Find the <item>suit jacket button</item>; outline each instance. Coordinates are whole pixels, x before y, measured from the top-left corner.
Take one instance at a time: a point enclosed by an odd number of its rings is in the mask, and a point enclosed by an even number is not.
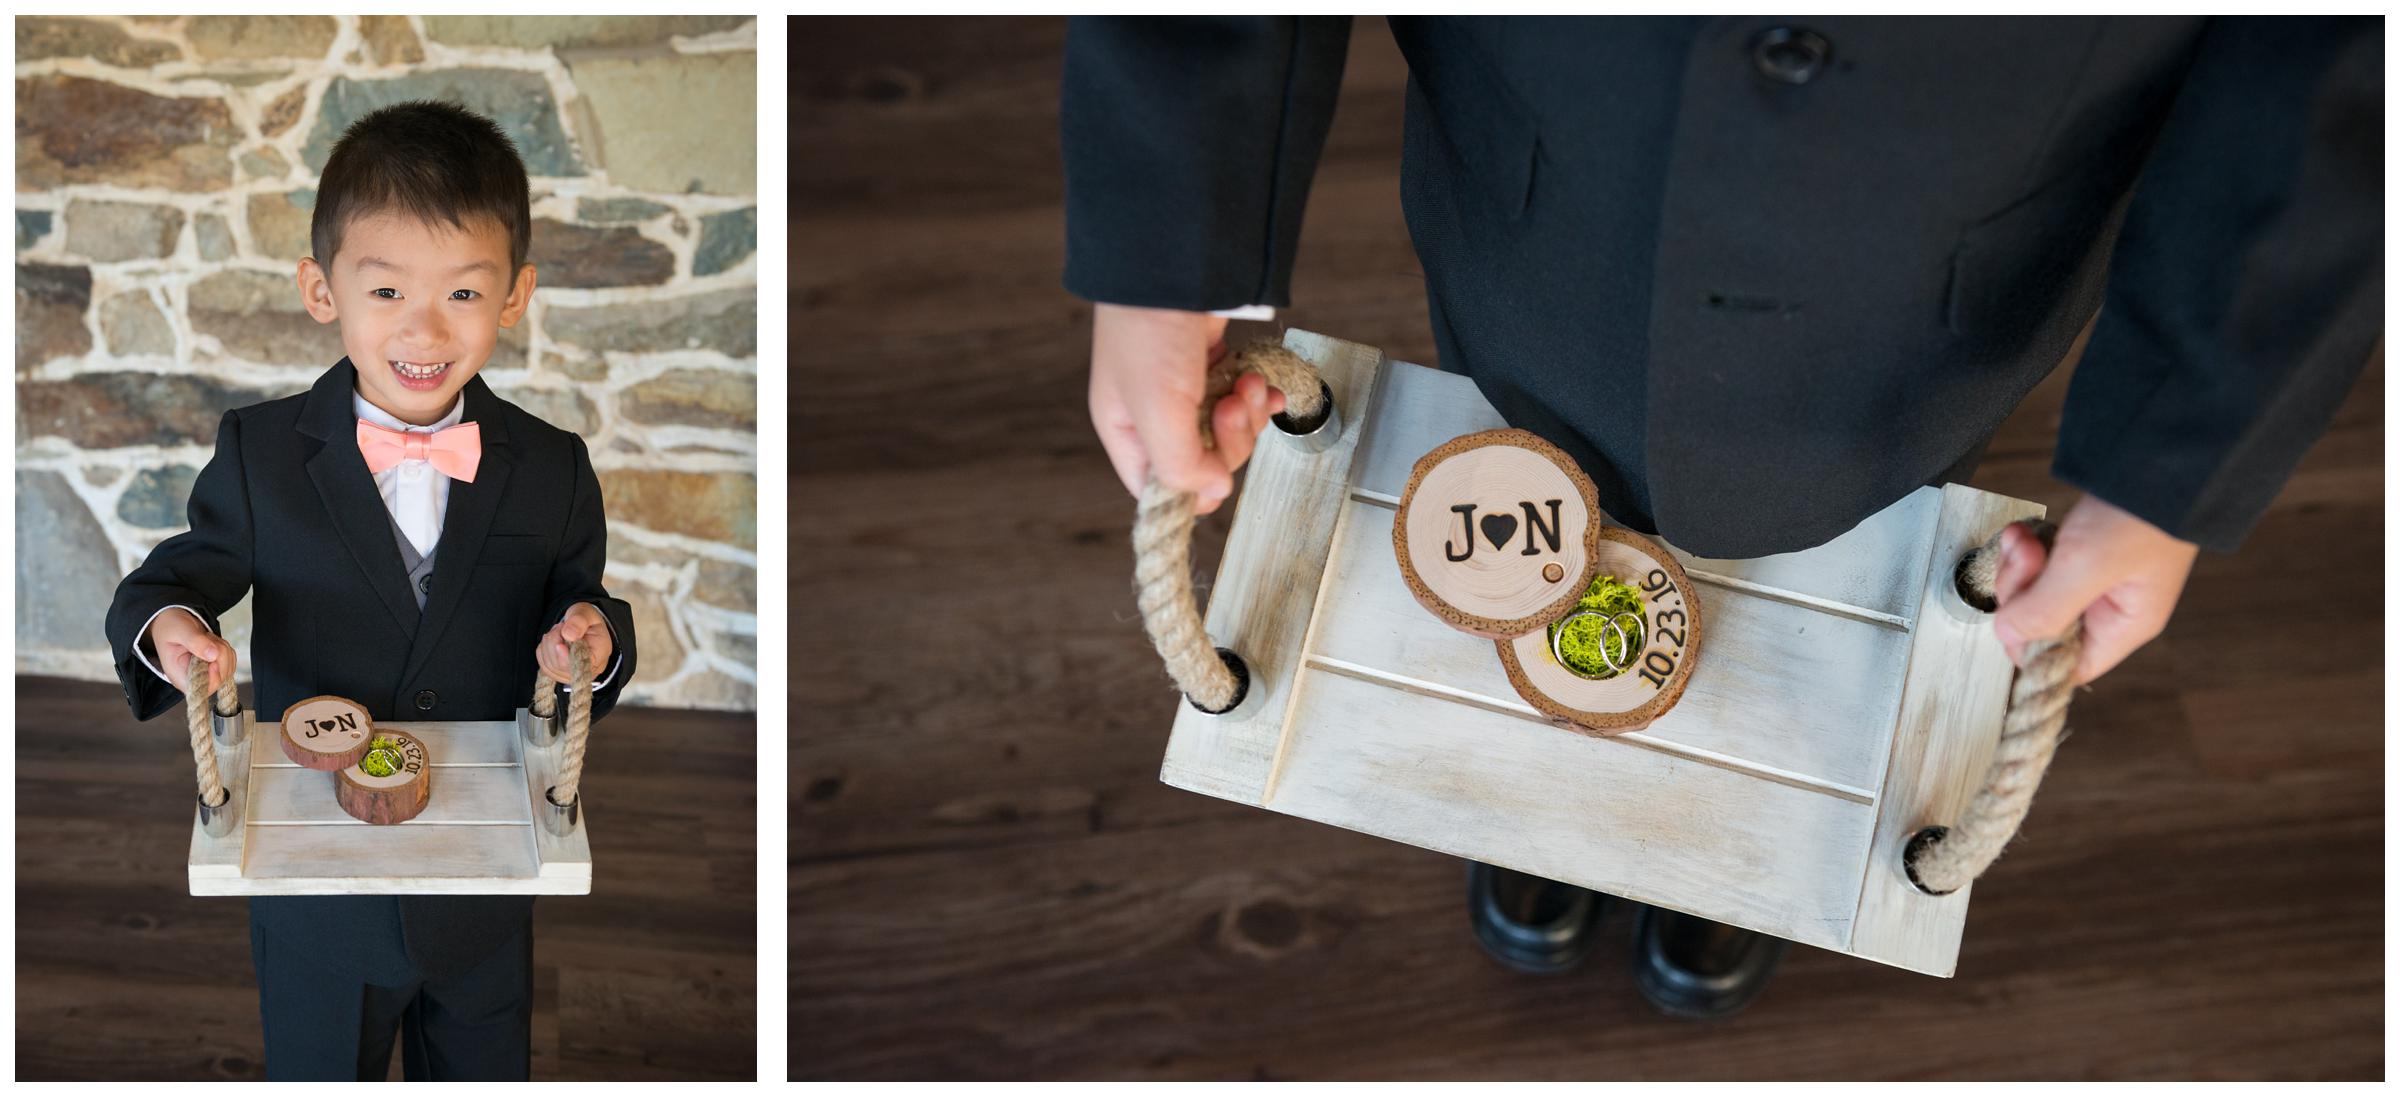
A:
[[[1823,67],[1830,57],[1831,45],[1825,38],[1803,27],[1773,27],[1759,33],[1752,41],[1752,53],[1755,66],[1762,75],[1781,84],[1800,85],[1809,82]]]
[[[414,700],[416,708],[420,711],[431,711],[437,703],[437,694],[431,690],[422,690],[416,696]]]

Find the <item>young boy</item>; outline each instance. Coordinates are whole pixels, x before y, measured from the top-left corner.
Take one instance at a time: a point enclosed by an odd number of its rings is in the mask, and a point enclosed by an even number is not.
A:
[[[319,323],[338,323],[345,355],[305,393],[229,412],[189,498],[189,531],[165,541],[119,587],[106,624],[128,700],[142,719],[177,706],[191,659],[207,662],[211,687],[233,678],[237,654],[217,633],[218,615],[252,595],[255,711],[271,715],[312,694],[355,698],[378,720],[447,721],[509,719],[538,673],[568,682],[568,643],[585,640],[596,664],[593,716],[605,714],[635,669],[630,608],[603,589],[606,531],[597,481],[582,441],[497,398],[476,375],[534,292],[527,176],[510,140],[490,121],[453,105],[416,101],[363,117],[337,142],[322,173],[312,226],[312,257],[300,260],[296,282],[305,308]],[[382,1079],[398,1027],[406,1027],[404,1069],[409,1080],[526,1079],[530,1066],[531,898],[510,896],[254,897],[251,934],[270,1079]]]

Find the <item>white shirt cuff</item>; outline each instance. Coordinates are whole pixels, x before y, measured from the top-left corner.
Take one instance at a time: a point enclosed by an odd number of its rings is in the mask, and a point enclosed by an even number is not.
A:
[[[170,609],[181,609],[189,613],[207,629],[206,619],[203,615],[187,606],[169,605],[156,612],[146,621],[136,636],[133,646],[137,658],[163,681],[180,691],[184,686],[175,682],[153,662],[145,648],[149,643],[150,627],[159,616]]]
[[[603,668],[604,673],[597,677],[591,685],[595,691],[608,685],[621,665],[621,649],[617,647],[613,626],[602,612],[604,627],[608,629],[612,642],[612,652],[608,665]],[[574,692],[571,686],[552,683],[557,688],[566,692]]]
[[[1255,304],[1236,308],[1212,311],[1207,315],[1233,320],[1256,321],[1273,321],[1277,312],[1273,305]]]

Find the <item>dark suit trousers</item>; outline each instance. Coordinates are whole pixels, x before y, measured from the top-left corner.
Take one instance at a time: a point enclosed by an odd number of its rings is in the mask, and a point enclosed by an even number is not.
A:
[[[395,1037],[402,1034],[403,1071],[407,1081],[527,1080],[530,1075],[532,987],[531,912],[510,941],[464,972],[428,979],[420,973],[392,986],[326,967],[314,950],[343,937],[336,932],[309,939],[252,920],[251,943],[258,982],[269,1080],[384,1080]]]

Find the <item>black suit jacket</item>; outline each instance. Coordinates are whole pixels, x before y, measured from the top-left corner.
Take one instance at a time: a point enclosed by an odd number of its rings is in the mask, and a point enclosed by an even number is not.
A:
[[[1820,545],[1942,472],[1980,445],[2101,311],[2068,398],[2053,473],[2202,547],[2232,551],[2320,433],[2381,334],[2381,28],[2380,19],[1392,18],[1410,68],[1401,188],[1443,366],[1469,374],[1504,417],[1563,446],[1592,474],[1610,515],[1708,557],[1752,557]],[[1096,301],[1197,310],[1287,302],[1301,208],[1330,117],[1346,49],[1346,18],[1076,19],[1069,30],[1061,122],[1067,183],[1068,290]],[[1794,53],[1798,29],[1822,48]]]
[[[251,650],[242,654],[254,680],[256,713],[270,723],[291,703],[319,693],[355,698],[378,720],[451,721],[508,719],[526,702],[536,680],[536,641],[576,601],[598,606],[614,631],[613,677],[592,698],[595,718],[607,712],[636,667],[631,609],[602,586],[607,534],[598,483],[581,440],[496,397],[479,377],[466,384],[463,419],[478,423],[484,450],[475,480],[452,483],[425,608],[416,606],[386,507],[356,445],[353,367],[345,358],[306,393],[228,412],[221,422],[215,454],[194,482],[188,509],[190,529],[160,544],[117,590],[105,624],[127,701],[144,720],[182,704],[182,695],[137,658],[140,630],[161,607],[183,605],[198,610],[210,627],[247,593],[253,599]],[[401,982],[412,972],[462,971],[523,927],[529,897],[276,897],[252,900],[253,917],[270,936],[284,930],[322,934],[329,925],[353,929],[354,948],[338,951],[373,982]]]

